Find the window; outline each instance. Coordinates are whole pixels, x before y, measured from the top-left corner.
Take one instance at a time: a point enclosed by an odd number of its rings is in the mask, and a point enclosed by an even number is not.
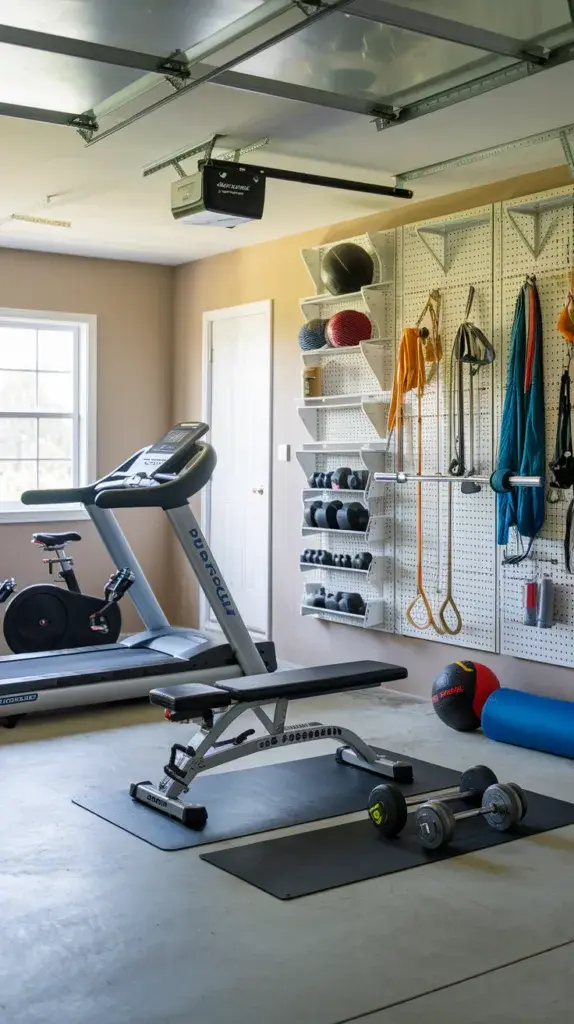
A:
[[[56,488],[83,485],[95,476],[95,317],[0,309],[0,520],[5,521],[46,520],[78,517],[81,505],[25,506],[20,501],[21,492],[30,489]]]

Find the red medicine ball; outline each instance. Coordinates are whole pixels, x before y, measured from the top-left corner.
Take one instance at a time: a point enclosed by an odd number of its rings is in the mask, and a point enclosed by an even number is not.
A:
[[[493,691],[499,688],[500,684],[495,674],[484,665],[468,661],[462,661],[447,665],[435,680],[432,689],[432,704],[439,718],[448,726],[458,731],[473,731],[480,727],[482,709],[487,699]]]
[[[337,347],[356,346],[363,340],[371,339],[372,333],[372,324],[368,317],[360,311],[348,309],[334,314],[327,323],[326,332],[327,339],[332,346]]]

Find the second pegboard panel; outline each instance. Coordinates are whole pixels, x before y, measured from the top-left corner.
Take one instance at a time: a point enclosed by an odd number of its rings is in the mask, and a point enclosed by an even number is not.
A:
[[[517,297],[527,275],[535,275],[540,300],[543,328],[543,352],[545,415],[545,466],[551,461],[555,440],[560,379],[565,365],[566,347],[563,339],[556,329],[557,318],[566,301],[569,267],[571,270],[574,217],[574,190],[570,187],[527,196],[501,204],[500,211],[501,224],[495,254],[501,269],[498,309],[502,350],[499,410],[497,420],[498,436],[512,337],[512,328]],[[574,629],[574,578],[566,573],[563,542],[568,501],[562,500],[555,505],[546,503],[545,524],[533,544],[530,558],[515,566],[504,564],[505,551],[499,549],[499,600],[500,652],[526,659],[570,666],[574,666],[574,647],[571,640]],[[555,587],[554,625],[548,629],[533,628],[522,624],[523,583],[546,575],[551,578]],[[515,538],[510,539],[509,554],[517,554],[521,549]]]
[[[415,326],[431,291],[437,289],[440,295],[442,359],[427,385],[422,403],[422,472],[447,474],[454,452],[451,437],[451,395],[453,388],[451,354],[458,327],[464,319],[470,285],[476,289],[470,319],[491,341],[494,333],[493,273],[493,208],[488,206],[449,217],[405,227],[397,249],[398,335],[406,326]],[[474,495],[463,495],[459,483],[422,484],[423,585],[436,616],[448,590],[448,491],[452,488],[452,541],[450,551],[452,567],[452,591],[464,623],[459,634],[437,634],[432,627],[421,632],[407,622],[405,611],[417,592],[417,566],[420,554],[417,539],[417,488],[415,484],[395,487],[396,528],[396,591],[395,630],[401,634],[492,651],[496,650],[496,559],[493,496],[487,487]],[[470,448],[470,412],[468,374],[464,372],[463,385],[467,470],[489,474],[492,466],[493,433],[494,367],[481,368],[474,381],[474,460]],[[412,441],[405,453],[405,467],[416,473],[418,465],[418,402],[414,395],[407,401],[412,422]]]

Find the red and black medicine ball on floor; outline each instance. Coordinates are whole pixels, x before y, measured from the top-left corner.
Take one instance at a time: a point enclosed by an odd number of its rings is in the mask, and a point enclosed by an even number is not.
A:
[[[480,728],[482,709],[487,699],[493,691],[499,688],[500,684],[495,674],[484,665],[469,661],[462,661],[448,664],[434,681],[432,689],[432,704],[439,718],[448,726],[458,731],[472,731]]]

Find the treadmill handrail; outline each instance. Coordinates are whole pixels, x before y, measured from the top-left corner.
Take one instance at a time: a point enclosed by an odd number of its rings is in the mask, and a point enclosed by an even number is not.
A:
[[[94,505],[98,488],[117,474],[125,473],[133,463],[147,448],[143,447],[109,473],[88,485],[75,488],[59,488],[24,491],[20,498],[24,505],[43,505],[81,503],[85,506]]]
[[[157,479],[165,482],[143,485],[122,486],[110,480],[111,486],[106,488],[106,480],[96,486],[96,492],[93,503],[98,507],[108,509],[146,507],[158,507],[166,510],[180,507],[186,504],[190,497],[201,490],[209,481],[216,466],[217,458],[214,448],[206,442],[196,442],[197,453],[189,461],[182,471],[169,480],[165,481],[166,474],[158,471]],[[156,479],[153,472],[150,479]]]

